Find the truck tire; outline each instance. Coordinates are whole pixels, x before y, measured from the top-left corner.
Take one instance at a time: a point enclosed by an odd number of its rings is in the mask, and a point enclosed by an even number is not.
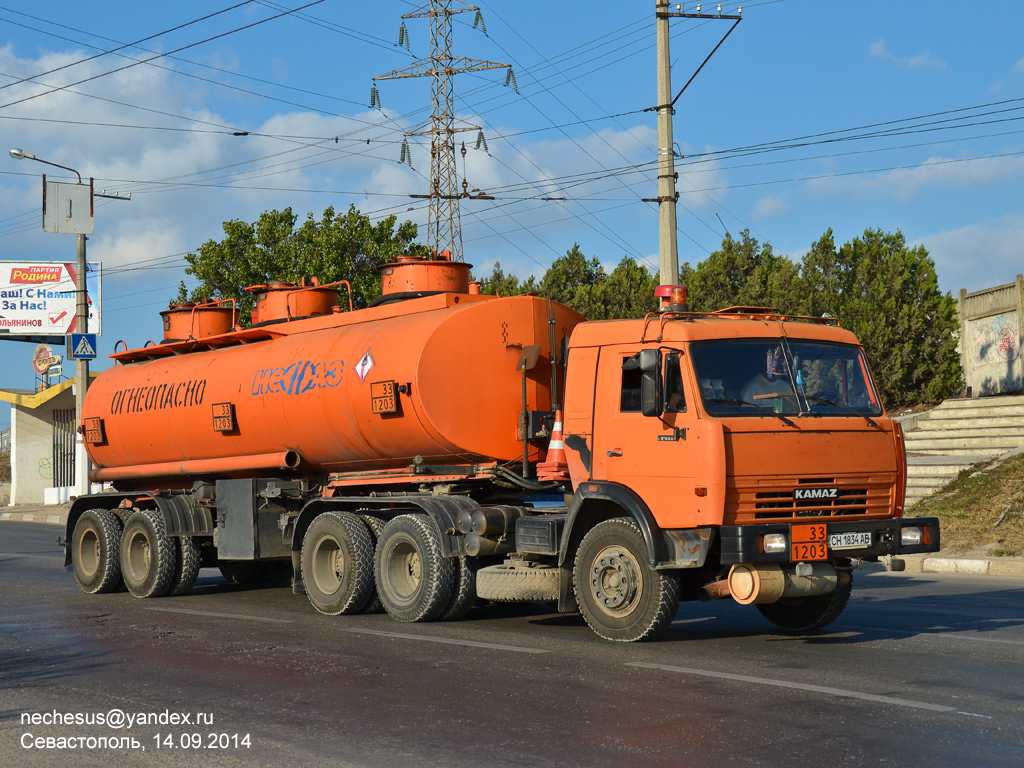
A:
[[[137,510],[127,519],[121,539],[120,554],[121,569],[125,585],[131,594],[140,598],[160,597],[166,594],[177,569],[177,546],[167,535],[163,515],[157,510]]]
[[[370,532],[375,551],[376,545],[383,531],[385,524],[383,520],[372,515],[359,515],[359,517],[367,526]],[[374,587],[369,602],[362,612],[368,614],[383,613],[384,609],[376,589],[376,584],[374,581]]]
[[[451,602],[438,618],[439,621],[447,621],[454,620],[464,617],[474,606],[477,596],[477,575],[479,567],[474,559],[464,556],[457,558],[456,575],[456,585]]]
[[[803,632],[822,628],[837,619],[846,607],[852,591],[852,576],[850,581],[842,586],[838,586],[831,594],[803,598],[781,599],[777,602],[757,605],[758,610],[769,621],[778,627],[785,630]]]
[[[342,511],[329,511],[321,514],[314,519],[303,539],[300,557],[301,572],[307,595],[317,611],[329,615],[349,614],[361,611],[370,600],[373,590],[373,564],[374,548],[370,532],[365,523],[351,513]]]
[[[110,510],[86,510],[77,521],[72,536],[72,561],[74,573],[81,589],[89,594],[114,592],[121,584],[120,545],[122,530],[121,520]]]
[[[480,598],[496,602],[526,602],[553,601],[557,603],[559,591],[559,568],[549,566],[529,567],[502,564],[480,569],[477,574],[477,594]]]
[[[646,544],[637,525],[631,518],[615,518],[598,524],[585,535],[576,554],[573,577],[576,600],[587,623],[599,636],[612,641],[631,642],[653,639],[667,629],[678,610],[680,587],[679,576],[669,571],[657,571],[648,566]]]
[[[455,561],[442,556],[441,543],[432,523],[423,515],[401,515],[388,522],[377,545],[375,567],[378,594],[387,613],[402,623],[436,620],[451,603],[455,593],[456,584]]]
[[[197,542],[190,536],[176,537],[177,547],[177,567],[166,594],[168,596],[181,596],[189,593],[195,585],[201,567],[202,559],[201,551]]]

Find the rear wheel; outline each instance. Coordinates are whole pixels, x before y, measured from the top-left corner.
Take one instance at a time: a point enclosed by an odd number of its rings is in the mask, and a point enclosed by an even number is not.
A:
[[[830,594],[803,598],[781,599],[775,603],[761,604],[756,606],[764,617],[780,628],[792,631],[808,631],[821,628],[836,620],[845,608],[852,592],[852,577],[845,585],[839,586]]]
[[[423,515],[402,515],[391,520],[385,527],[377,546],[375,564],[375,571],[378,593],[386,612],[397,620],[404,622],[430,621],[438,618],[452,602],[456,586],[455,561],[443,557],[440,540],[432,523]]]
[[[472,558],[461,556],[456,561],[456,583],[451,602],[438,618],[441,622],[463,618],[473,607],[477,598],[477,575],[479,567],[476,560]]]
[[[384,529],[385,522],[379,518],[371,515],[359,515],[359,517],[367,526],[370,532],[375,551],[376,545]],[[384,610],[374,583],[374,588],[372,592],[370,600],[362,612],[370,614],[375,613],[382,613]]]
[[[121,583],[120,546],[122,527],[120,519],[110,510],[86,510],[77,521],[72,536],[72,562],[75,575],[81,589],[88,594],[113,592]]]
[[[156,510],[138,510],[129,517],[125,525],[121,540],[120,555],[121,569],[125,584],[132,595],[142,598],[159,597],[166,593],[174,577],[177,564],[177,547],[167,534],[162,514]]]
[[[596,525],[584,537],[577,552],[573,575],[576,598],[581,611],[589,626],[600,636],[609,640],[628,642],[652,639],[662,633],[673,620],[679,604],[680,582],[676,573],[652,570],[647,562],[646,544],[636,523],[631,518],[616,518]]]
[[[201,566],[202,558],[200,548],[196,540],[189,536],[176,537],[177,547],[177,567],[167,592],[167,596],[178,596],[188,594],[195,585]]]
[[[328,511],[315,518],[304,536],[300,557],[301,571],[307,595],[313,605],[319,612],[330,615],[357,613],[367,606],[373,591],[373,565],[374,549],[371,535],[365,523],[351,513],[342,511]]]

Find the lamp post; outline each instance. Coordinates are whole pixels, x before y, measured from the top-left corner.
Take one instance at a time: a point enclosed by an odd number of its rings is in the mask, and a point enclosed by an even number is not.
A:
[[[76,362],[76,400],[75,485],[79,495],[86,495],[90,492],[89,469],[89,461],[81,431],[83,406],[89,379],[89,360],[79,359]],[[78,233],[77,241],[76,308],[77,312],[76,327],[78,333],[86,333],[88,329],[88,311],[86,269],[86,234]],[[73,172],[78,178],[79,184],[83,184],[80,173],[75,169],[42,159],[20,149],[12,149],[9,153],[11,157],[19,160],[28,159]]]

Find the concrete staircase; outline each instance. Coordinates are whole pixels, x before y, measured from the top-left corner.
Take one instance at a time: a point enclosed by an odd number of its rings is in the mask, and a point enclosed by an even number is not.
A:
[[[986,461],[1018,448],[1024,447],[1024,394],[992,397],[948,400],[937,407],[917,417],[901,417],[905,431],[908,460],[907,506],[939,490],[962,470],[978,462]]]

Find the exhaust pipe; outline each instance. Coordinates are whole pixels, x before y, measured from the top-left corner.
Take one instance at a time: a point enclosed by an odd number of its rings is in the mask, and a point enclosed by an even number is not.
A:
[[[727,580],[727,588],[734,600],[743,605],[773,603],[783,598],[797,598],[823,595],[832,593],[840,583],[848,583],[850,576],[846,573],[839,574],[830,563],[812,563],[810,575],[797,575],[795,567],[775,564],[758,565],[740,564],[732,566]]]

